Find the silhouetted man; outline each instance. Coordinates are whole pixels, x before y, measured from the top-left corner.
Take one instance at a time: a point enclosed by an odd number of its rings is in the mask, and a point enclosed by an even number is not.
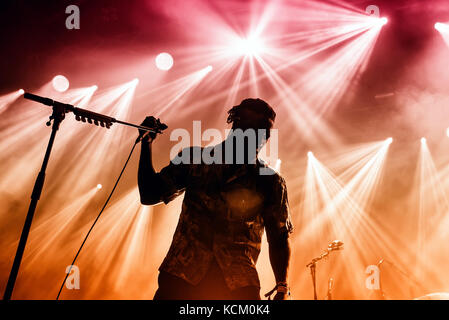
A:
[[[232,124],[231,134],[220,144],[209,148],[192,147],[183,149],[170,163],[157,174],[153,168],[151,156],[151,146],[154,136],[143,139],[138,173],[138,183],[142,205],[152,205],[161,202],[167,203],[185,191],[180,218],[168,253],[159,269],[158,289],[153,299],[235,299],[256,300],[260,299],[260,283],[255,265],[261,249],[261,239],[265,228],[269,245],[270,262],[277,282],[275,299],[286,299],[288,290],[287,275],[290,256],[289,234],[292,230],[289,212],[285,181],[281,176],[258,159],[258,152],[269,138],[276,114],[266,102],[260,99],[245,99],[238,105],[229,110],[227,122]],[[256,132],[256,139],[239,139],[236,133],[249,132]],[[202,155],[205,152],[223,161],[205,162]],[[153,126],[156,120],[152,117],[147,117],[142,125]],[[261,175],[261,169],[267,170]]]

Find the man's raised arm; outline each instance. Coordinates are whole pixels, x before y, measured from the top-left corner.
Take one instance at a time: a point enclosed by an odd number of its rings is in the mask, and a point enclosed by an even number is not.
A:
[[[141,144],[141,151],[139,163],[138,174],[138,184],[140,196],[140,200],[142,204],[147,205],[151,205],[156,204],[162,201],[161,196],[161,190],[159,182],[158,175],[155,171],[152,161],[152,138],[148,138],[146,139],[142,139]]]

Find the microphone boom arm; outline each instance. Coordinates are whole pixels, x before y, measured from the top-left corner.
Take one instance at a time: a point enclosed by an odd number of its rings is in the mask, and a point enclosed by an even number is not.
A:
[[[93,124],[97,126],[105,127],[109,129],[113,123],[122,124],[153,133],[157,133],[158,131],[148,127],[137,125],[127,122],[115,119],[115,118],[85,109],[79,108],[72,105],[53,100],[49,98],[44,97],[29,93],[25,93],[24,98],[49,106],[59,108],[65,113],[71,112],[75,115],[75,119],[82,122],[87,123]],[[47,122],[47,126],[51,124],[50,122]],[[50,121],[52,118],[50,116]]]
[[[40,198],[44,184],[46,174],[46,170],[57,132],[61,123],[64,119],[66,113],[73,112],[76,120],[108,128],[115,122],[121,124],[131,126],[148,132],[161,133],[161,128],[150,128],[118,120],[112,117],[97,113],[71,105],[29,93],[25,93],[24,98],[52,107],[53,111],[46,126],[52,126],[52,130],[43,161],[35,182],[31,195],[31,199],[25,221],[16,251],[14,259],[3,296],[3,300],[10,300],[12,295],[26,245],[32,222],[38,202]]]

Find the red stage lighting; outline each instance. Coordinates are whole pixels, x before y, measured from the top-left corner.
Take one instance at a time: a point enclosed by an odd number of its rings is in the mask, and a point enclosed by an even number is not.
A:
[[[235,45],[234,49],[237,54],[247,56],[257,56],[261,54],[264,50],[263,42],[258,38],[254,36],[250,36],[247,38],[237,39]]]
[[[172,67],[174,63],[173,57],[168,53],[163,52],[163,53],[158,54],[155,60],[156,65],[158,69],[166,71],[172,68]]]
[[[62,75],[58,75],[53,78],[52,83],[55,90],[59,92],[65,92],[69,87],[69,82],[67,78]]]

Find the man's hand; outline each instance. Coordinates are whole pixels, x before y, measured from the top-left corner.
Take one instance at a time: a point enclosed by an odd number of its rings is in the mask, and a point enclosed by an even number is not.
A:
[[[274,300],[287,300],[288,296],[288,294],[283,292],[277,292],[273,299]]]
[[[155,117],[151,116],[147,116],[143,122],[139,125],[144,126],[150,128],[156,128],[158,125],[158,121]],[[158,133],[150,132],[149,134],[145,136],[142,140],[143,141],[151,143],[155,138],[157,134]],[[144,130],[139,129],[139,135],[142,136],[147,132]]]

